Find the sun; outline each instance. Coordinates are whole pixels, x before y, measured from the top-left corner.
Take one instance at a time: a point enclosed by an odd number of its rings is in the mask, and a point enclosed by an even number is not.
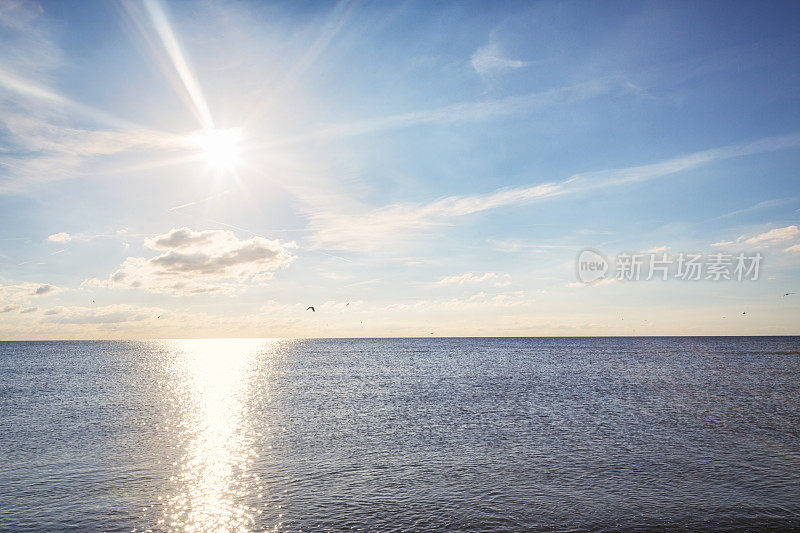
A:
[[[241,132],[237,129],[213,129],[202,133],[198,138],[197,143],[202,152],[203,156],[206,160],[215,170],[222,171],[230,171],[235,169],[241,162],[242,147],[241,146]]]

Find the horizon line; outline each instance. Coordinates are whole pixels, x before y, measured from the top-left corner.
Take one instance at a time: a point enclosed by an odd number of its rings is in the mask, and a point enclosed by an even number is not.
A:
[[[495,335],[449,336],[445,335],[439,336],[390,336],[358,337],[173,337],[151,338],[73,338],[51,339],[0,339],[0,343],[21,342],[126,342],[218,340],[374,340],[407,339],[411,340],[420,339],[552,339],[585,338],[590,339],[617,338],[621,339],[628,338],[731,338],[768,337],[800,337],[800,333],[792,333],[790,334],[747,334],[734,335],[712,334],[665,334],[643,335]]]

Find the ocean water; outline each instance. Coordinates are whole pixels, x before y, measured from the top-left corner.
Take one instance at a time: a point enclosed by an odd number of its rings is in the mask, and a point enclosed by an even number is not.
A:
[[[0,531],[182,531],[319,530],[415,531],[434,530],[497,531],[521,530],[552,531],[665,529],[752,530],[800,528],[800,337],[737,338],[372,339],[362,340],[179,340],[134,342],[0,342]]]

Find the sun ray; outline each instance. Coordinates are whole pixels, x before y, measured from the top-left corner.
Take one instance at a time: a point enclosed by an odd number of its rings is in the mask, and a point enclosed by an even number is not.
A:
[[[134,123],[126,121],[100,110],[74,101],[60,94],[49,88],[16,74],[0,68],[0,85],[6,89],[20,95],[24,98],[39,100],[76,112],[99,123],[121,129],[132,128],[142,130],[146,129]],[[147,130],[153,133],[160,133],[151,130]]]
[[[269,108],[281,100],[280,96],[292,90],[301,77],[317,60],[325,51],[340,32],[351,15],[355,5],[351,0],[340,0],[331,11],[317,38],[293,64],[276,88],[271,91],[255,105],[244,126],[252,125],[266,113]]]
[[[145,0],[144,4],[147,14],[162,47],[157,47],[136,10],[129,2],[123,2],[122,6],[138,32],[143,38],[158,62],[176,87],[178,93],[198,120],[202,128],[206,130],[214,130],[214,122],[206,100],[192,68],[182,49],[164,10],[158,0]],[[167,59],[162,59],[161,51],[166,54]]]

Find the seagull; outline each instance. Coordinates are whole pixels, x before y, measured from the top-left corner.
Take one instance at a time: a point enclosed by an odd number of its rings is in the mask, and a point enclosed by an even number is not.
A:
[[[796,293],[789,292],[791,293],[787,293],[783,294],[782,298],[783,297],[784,297],[795,294]]]
[[[313,306],[309,306],[306,310],[306,311],[311,310],[313,312],[315,312],[315,308]]]

